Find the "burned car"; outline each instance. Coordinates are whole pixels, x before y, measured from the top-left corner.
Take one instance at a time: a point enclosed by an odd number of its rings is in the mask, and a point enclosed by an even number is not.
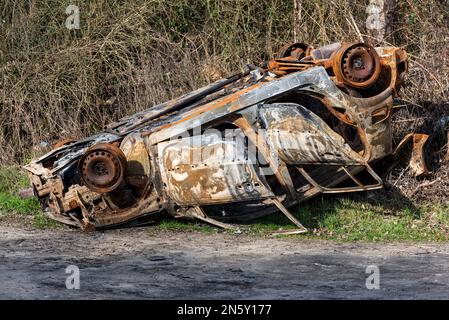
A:
[[[394,98],[398,93],[408,68],[406,51],[395,47],[373,47],[364,43],[336,43],[318,48],[300,42],[283,47],[277,57],[258,66],[248,65],[244,71],[110,124],[100,133],[79,141],[64,141],[47,154],[25,166],[35,194],[50,217],[61,222],[88,230],[130,223],[143,223],[164,212],[176,217],[196,218],[227,229],[232,221],[246,221],[279,211],[297,225],[296,233],[307,231],[287,208],[323,193],[342,193],[380,189],[384,182],[372,168],[373,163],[393,154],[391,119]]]

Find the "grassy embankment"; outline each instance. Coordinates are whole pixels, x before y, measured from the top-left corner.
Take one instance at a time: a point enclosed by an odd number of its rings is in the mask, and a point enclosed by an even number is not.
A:
[[[392,197],[386,201],[380,195],[377,201],[365,195],[334,198],[318,198],[291,210],[295,215],[311,232],[306,235],[298,236],[319,239],[327,239],[347,241],[400,241],[404,240],[419,241],[449,241],[449,218],[447,214],[449,206],[440,204],[436,205],[415,206],[411,203],[401,198]],[[41,211],[38,203],[34,198],[28,199],[21,199],[18,195],[19,190],[28,186],[28,178],[20,173],[16,166],[0,170],[0,223],[7,223],[13,220],[17,223],[30,224],[38,228],[58,228],[60,224],[51,220]],[[291,229],[295,227],[286,219],[278,213],[258,220],[253,224],[240,226],[243,232],[252,235],[268,235],[274,231]],[[213,233],[219,230],[204,224],[165,219],[152,228],[180,231]]]

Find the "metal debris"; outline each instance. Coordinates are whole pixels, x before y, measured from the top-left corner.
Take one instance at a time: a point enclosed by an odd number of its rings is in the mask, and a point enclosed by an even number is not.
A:
[[[35,194],[50,216],[59,221],[88,230],[132,222],[139,224],[163,211],[176,217],[195,218],[224,228],[233,227],[226,222],[253,219],[279,210],[298,226],[297,234],[307,230],[286,209],[321,193],[355,192],[382,188],[382,180],[371,167],[373,163],[393,153],[391,126],[393,99],[398,93],[408,68],[406,52],[399,47],[372,47],[363,43],[336,43],[320,48],[301,43],[284,46],[276,58],[257,67],[250,65],[247,70],[110,124],[104,132],[79,141],[69,140],[58,143],[52,151],[26,166]],[[425,170],[420,159],[425,138],[414,137],[417,148],[415,160],[417,174]]]
[[[425,145],[428,139],[429,139],[429,135],[423,134],[410,133],[405,136],[398,145],[393,153],[394,157],[398,157],[399,154],[408,142],[412,141],[412,149],[411,156],[409,162],[409,167],[411,172],[415,177],[419,177],[429,175],[430,172],[427,167],[425,159],[424,150]]]

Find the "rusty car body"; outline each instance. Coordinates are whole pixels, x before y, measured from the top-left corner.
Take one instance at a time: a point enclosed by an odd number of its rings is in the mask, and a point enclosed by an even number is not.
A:
[[[393,153],[391,119],[394,98],[398,93],[408,68],[406,51],[395,47],[373,47],[364,43],[336,43],[318,48],[301,43],[283,47],[277,57],[256,67],[250,64],[244,71],[177,98],[124,118],[110,125],[102,132],[78,141],[64,141],[47,154],[24,167],[29,174],[34,192],[49,215],[58,221],[85,229],[99,228],[144,221],[162,211],[177,217],[197,218],[222,227],[229,227],[228,221],[250,220],[279,210],[298,226],[298,234],[307,229],[286,209],[319,194],[363,191],[381,188],[383,181],[370,165]]]

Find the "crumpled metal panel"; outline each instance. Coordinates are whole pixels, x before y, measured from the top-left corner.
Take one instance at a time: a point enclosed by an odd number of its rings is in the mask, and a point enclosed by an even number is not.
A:
[[[359,154],[353,151],[345,141],[343,137],[334,132],[324,121],[315,114],[302,106],[293,104],[276,104],[272,105],[264,105],[259,109],[259,113],[265,128],[267,128],[267,140],[269,144],[279,155],[279,156],[285,163],[294,165],[317,164],[340,165],[357,165],[363,163],[363,157]]]
[[[272,197],[273,193],[264,186],[253,167],[249,162],[239,143],[235,141],[226,141],[214,134],[196,136],[175,141],[169,141],[158,144],[162,179],[166,186],[168,194],[178,205],[203,205],[260,199]]]

